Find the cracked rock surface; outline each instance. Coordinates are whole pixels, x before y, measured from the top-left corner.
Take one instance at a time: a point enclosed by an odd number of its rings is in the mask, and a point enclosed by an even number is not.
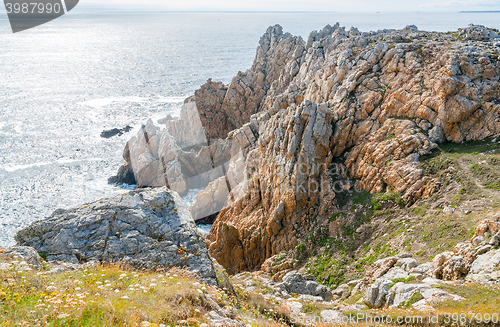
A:
[[[74,263],[80,263],[95,260],[105,263],[121,263],[139,269],[157,269],[175,267],[185,267],[197,274],[207,283],[215,285],[215,275],[212,263],[205,246],[203,238],[198,231],[191,215],[178,194],[163,187],[163,188],[138,190],[73,208],[68,210],[58,210],[49,217],[33,224],[17,233],[16,241],[24,246],[29,246],[46,255],[48,261],[60,261]]]

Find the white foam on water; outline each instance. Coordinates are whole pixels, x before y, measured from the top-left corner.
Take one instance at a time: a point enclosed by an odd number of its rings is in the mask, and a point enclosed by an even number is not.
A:
[[[188,96],[174,97],[167,97],[149,98],[134,96],[127,96],[123,97],[101,98],[85,101],[77,104],[82,105],[89,107],[96,108],[101,108],[106,107],[114,103],[144,103],[149,101],[153,102],[173,104],[177,103],[182,104],[187,97]]]
[[[190,189],[186,195],[182,197],[182,199],[184,203],[188,208],[195,202],[197,194],[202,190],[200,189]]]
[[[81,162],[97,162],[104,161],[107,159],[101,158],[90,158],[86,159],[60,159],[50,162],[39,162],[31,164],[13,165],[6,165],[0,168],[8,172],[13,172],[21,170],[24,170],[36,167],[40,167],[52,165],[57,164],[65,164]]]
[[[147,102],[149,99],[141,97],[133,96],[127,96],[127,97],[105,98],[90,100],[78,103],[78,104],[94,108],[99,108],[106,107],[114,103],[129,103],[127,102],[136,103],[140,103]]]
[[[180,97],[160,97],[155,101],[162,103],[183,103],[187,96],[184,96]]]
[[[22,165],[6,165],[2,167],[1,168],[8,172],[14,172],[19,170],[23,170],[35,167],[39,167],[48,165],[53,164],[50,162],[40,162],[38,163]]]

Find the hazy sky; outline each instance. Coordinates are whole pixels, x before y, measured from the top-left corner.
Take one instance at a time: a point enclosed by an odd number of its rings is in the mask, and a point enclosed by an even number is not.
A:
[[[197,0],[138,0],[107,0],[104,2],[101,0],[80,0],[80,8],[88,7],[124,10],[136,9],[170,11],[450,11],[473,10],[500,10],[500,0],[447,0],[443,1],[423,0],[381,0],[377,1],[359,0],[311,0],[307,1],[293,0],[256,0],[252,1],[230,0],[213,0],[209,1]]]

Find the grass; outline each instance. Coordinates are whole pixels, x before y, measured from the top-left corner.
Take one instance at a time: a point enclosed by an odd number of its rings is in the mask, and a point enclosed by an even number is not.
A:
[[[396,254],[402,251],[410,252],[420,263],[432,260],[433,256],[444,251],[453,250],[454,245],[469,240],[478,222],[488,217],[500,207],[500,193],[496,193],[500,182],[500,174],[498,170],[500,163],[500,144],[487,140],[480,142],[466,142],[462,144],[444,143],[433,154],[421,157],[421,164],[424,174],[437,180],[441,185],[440,190],[430,198],[418,201],[410,206],[395,192],[372,194],[363,191],[350,194],[339,193],[335,201],[336,207],[323,226],[329,226],[329,230],[316,233],[302,253],[308,272],[314,275],[323,283],[334,286],[346,281],[362,277],[364,272],[374,261]],[[444,215],[443,208],[447,206],[454,208],[456,213],[450,216]]]
[[[47,272],[21,271],[17,262],[3,257],[2,262],[11,262],[10,270],[0,270],[0,327],[21,326],[80,327],[143,326],[155,327],[168,326],[191,326],[208,327],[208,312],[215,310],[214,301],[219,307],[237,313],[237,319],[247,326],[281,326],[290,325],[290,316],[285,312],[256,292],[251,294],[245,293],[241,288],[233,287],[231,280],[222,270],[217,273],[218,279],[222,279],[227,286],[223,289],[213,286],[206,286],[188,272],[177,268],[164,272],[132,271],[119,266],[98,266],[84,270],[55,274],[47,274]],[[271,288],[256,282],[259,292],[272,293]]]
[[[135,326],[147,321],[153,326],[177,324],[181,321],[190,322],[193,327],[204,323],[203,316],[206,312],[202,292],[208,292],[206,288],[182,270],[172,270],[164,274],[143,272],[133,272],[117,267],[97,267],[84,270],[57,274],[46,274],[30,271],[18,272],[15,260],[10,270],[0,272],[0,326]]]
[[[407,278],[398,278],[391,280],[393,282],[389,285],[389,289],[393,287],[396,284],[400,282],[407,283],[411,282],[416,280],[416,277],[412,276],[411,276]]]
[[[474,176],[480,179],[484,186],[489,189],[500,190],[500,173],[497,167],[493,167],[489,164],[490,162],[495,164],[497,159],[496,157],[492,158],[489,158],[488,162],[482,163],[476,163],[471,166],[470,169]]]
[[[490,313],[488,314],[496,313],[500,314],[500,303],[498,300],[500,297],[500,286],[489,286],[487,287],[479,285],[474,284],[470,285],[442,285],[439,287],[451,293],[459,295],[467,299],[463,301],[446,301],[438,305],[438,310],[445,312],[453,313],[472,312],[482,314]]]

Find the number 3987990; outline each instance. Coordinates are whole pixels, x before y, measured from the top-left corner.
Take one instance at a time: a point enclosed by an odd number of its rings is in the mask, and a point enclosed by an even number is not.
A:
[[[53,13],[57,14],[63,12],[62,6],[58,3],[53,4],[51,3],[5,3],[8,15],[12,13],[19,14],[21,13],[26,14],[53,14]]]

